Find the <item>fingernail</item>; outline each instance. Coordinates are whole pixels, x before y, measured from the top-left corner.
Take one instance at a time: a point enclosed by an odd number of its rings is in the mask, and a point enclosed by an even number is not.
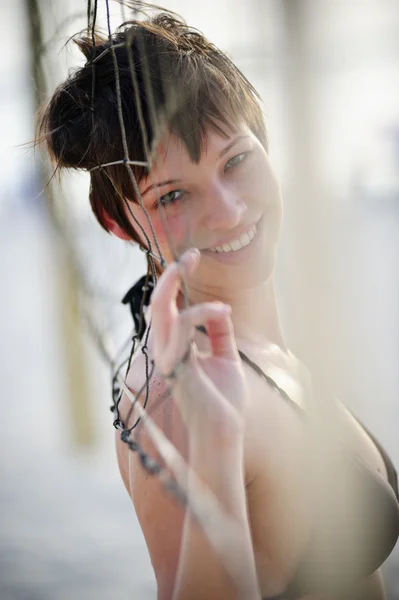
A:
[[[227,314],[231,314],[232,310],[230,305],[222,302],[220,301],[218,301],[214,303],[220,310],[223,313]]]
[[[231,315],[232,309],[231,311],[231,306],[227,304],[223,304],[222,310],[224,314],[229,315]]]
[[[197,260],[200,258],[200,251],[196,248],[194,247],[189,250],[190,254],[190,258],[191,256]]]

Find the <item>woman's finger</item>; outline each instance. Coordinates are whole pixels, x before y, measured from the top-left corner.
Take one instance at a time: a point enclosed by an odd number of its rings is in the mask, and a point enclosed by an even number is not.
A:
[[[184,253],[179,261],[168,266],[160,278],[152,295],[151,302],[151,311],[155,350],[158,354],[164,350],[167,344],[172,331],[174,322],[178,315],[177,302],[177,297],[181,284],[181,278],[191,274],[198,264],[200,255],[199,251],[194,248]]]
[[[188,347],[194,336],[195,328],[201,325],[207,327],[208,323],[226,319],[224,318],[229,309],[227,305],[217,302],[204,303],[190,307],[179,314],[170,333],[170,337],[163,353],[159,354],[155,359],[158,369],[166,376],[173,371],[180,363],[187,352]]]
[[[231,318],[231,307],[228,305],[224,305],[226,308],[222,315],[215,319],[209,319],[206,325],[206,328],[210,342],[212,355],[228,359],[238,360],[239,356],[234,334],[233,326]]]

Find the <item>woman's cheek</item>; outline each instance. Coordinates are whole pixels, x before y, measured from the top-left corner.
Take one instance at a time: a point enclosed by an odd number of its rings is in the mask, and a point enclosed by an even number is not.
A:
[[[165,213],[165,217],[164,219],[157,213],[156,218],[152,220],[154,232],[162,252],[166,257],[172,255],[171,245],[169,240],[171,239],[175,250],[179,254],[186,249],[190,244],[190,238],[188,225],[182,217],[181,215],[177,215],[171,216]],[[192,241],[194,244],[194,237]]]

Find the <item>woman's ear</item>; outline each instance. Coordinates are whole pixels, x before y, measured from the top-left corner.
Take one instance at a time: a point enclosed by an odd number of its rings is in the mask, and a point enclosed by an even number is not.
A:
[[[103,210],[103,220],[108,230],[117,237],[123,240],[131,240],[131,236],[125,232],[123,228]]]
[[[109,230],[109,231],[117,237],[123,240],[132,240],[131,236],[126,233],[116,222],[111,219],[109,225],[107,222],[107,226]]]

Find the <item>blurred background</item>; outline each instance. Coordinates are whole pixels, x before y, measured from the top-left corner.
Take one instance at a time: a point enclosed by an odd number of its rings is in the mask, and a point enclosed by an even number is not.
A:
[[[0,25],[2,43],[0,111],[0,315],[1,351],[0,370],[2,413],[0,424],[0,599],[8,600],[155,599],[155,584],[146,548],[130,501],[119,476],[114,456],[109,367],[100,355],[77,307],[88,306],[100,331],[110,331],[116,348],[130,331],[129,314],[119,300],[145,269],[142,254],[104,233],[93,220],[88,205],[88,176],[69,173],[43,193],[47,165],[25,144],[33,139],[34,110],[65,77],[70,68],[84,63],[72,43],[64,47],[69,37],[86,26],[85,0],[16,0],[3,4]],[[208,0],[163,0],[163,7],[177,11],[229,54],[262,94],[269,133],[271,159],[279,175],[285,199],[285,221],[277,273],[284,328],[290,347],[302,357],[308,337],[325,343],[329,378],[338,394],[376,434],[399,467],[399,106],[399,2],[395,0]],[[385,565],[388,600],[399,599],[399,553],[395,551]],[[120,7],[112,5],[112,27],[122,22]],[[104,26],[105,2],[99,1],[99,24]],[[319,312],[312,321],[308,314],[316,305]]]

